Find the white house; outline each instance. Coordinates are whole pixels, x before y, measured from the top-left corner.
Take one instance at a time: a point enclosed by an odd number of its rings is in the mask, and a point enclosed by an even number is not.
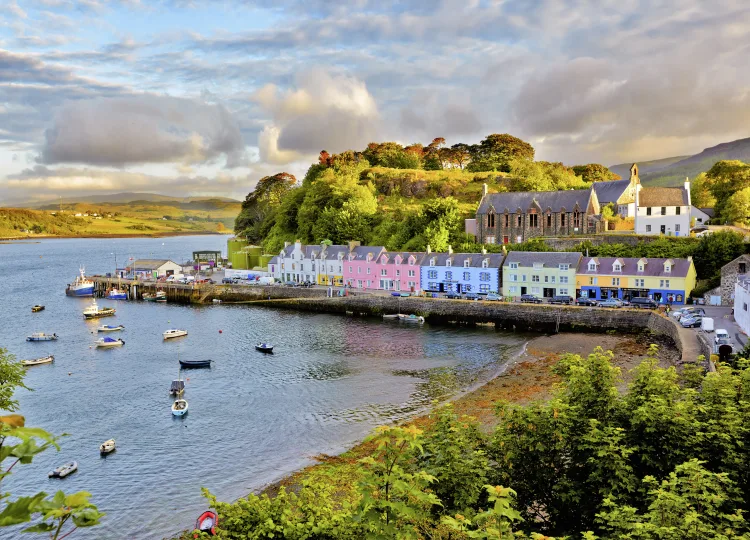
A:
[[[692,205],[691,210],[691,220],[695,220],[693,226],[705,225],[713,216],[713,209],[709,208],[698,208]]]
[[[287,242],[284,248],[280,250],[279,256],[272,258],[269,262],[269,273],[278,281],[285,282],[289,281],[300,283],[307,281],[314,283],[317,282],[318,270],[318,263],[321,259],[324,250],[324,246],[316,245],[303,245],[298,241],[293,244]]]
[[[140,259],[133,262],[129,269],[129,273],[138,278],[151,277],[156,278],[165,276],[178,275],[182,273],[182,266],[170,260]]]
[[[639,183],[636,191],[635,234],[653,235],[688,236],[690,232],[691,209],[690,188],[690,182],[686,180],[683,187],[679,188],[653,187],[642,187]]]
[[[734,318],[737,324],[746,335],[750,335],[750,277],[740,276],[735,283],[734,302]]]

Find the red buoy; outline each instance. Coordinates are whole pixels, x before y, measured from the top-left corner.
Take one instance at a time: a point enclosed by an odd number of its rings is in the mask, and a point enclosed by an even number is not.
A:
[[[223,331],[221,330],[219,330],[220,335]]]

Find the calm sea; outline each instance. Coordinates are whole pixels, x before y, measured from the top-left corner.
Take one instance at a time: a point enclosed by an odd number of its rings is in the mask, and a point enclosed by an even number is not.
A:
[[[45,451],[31,465],[19,466],[3,486],[17,496],[42,490],[89,491],[95,504],[107,514],[100,527],[75,532],[72,538],[162,538],[192,525],[197,514],[207,507],[199,489],[206,486],[222,500],[234,500],[312,462],[311,455],[339,453],[361,439],[375,426],[410,416],[426,407],[433,399],[448,397],[493,374],[524,345],[525,336],[497,332],[492,328],[417,327],[323,314],[301,314],[256,307],[217,305],[199,307],[102,300],[100,305],[117,307],[116,317],[86,322],[81,313],[91,299],[66,298],[64,290],[84,264],[88,273],[104,273],[132,258],[163,258],[183,262],[195,249],[226,250],[226,236],[202,236],[155,239],[66,239],[0,245],[0,345],[22,359],[55,354],[55,364],[29,368],[26,382],[34,391],[16,393],[29,426],[38,426],[56,434],[67,433],[60,452]],[[178,359],[214,359],[212,369],[186,371],[189,414],[182,419],[171,417],[169,385],[178,375]],[[97,324],[124,324],[124,348],[109,350],[93,349]],[[50,468],[77,459],[80,471],[61,481],[46,478]],[[57,342],[27,343],[24,338],[36,330],[60,335]],[[117,440],[117,452],[105,458],[100,457],[97,446],[109,437]],[[189,336],[164,343],[161,333],[171,327],[188,329]],[[275,355],[264,355],[253,350],[260,339],[275,344]],[[31,305],[44,303],[46,311],[31,314]]]

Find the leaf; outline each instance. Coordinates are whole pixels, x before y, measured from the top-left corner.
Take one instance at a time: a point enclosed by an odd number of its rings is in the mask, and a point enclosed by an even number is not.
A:
[[[27,497],[22,497],[7,504],[0,514],[0,527],[6,527],[30,521],[32,515],[36,510],[39,504],[48,494],[41,492],[35,495]]]

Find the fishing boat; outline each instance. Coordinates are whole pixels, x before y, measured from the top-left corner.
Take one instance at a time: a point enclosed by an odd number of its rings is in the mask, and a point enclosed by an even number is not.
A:
[[[99,307],[95,299],[92,300],[92,304],[83,311],[84,318],[89,319],[105,317],[114,315],[116,311],[114,308],[108,307]]]
[[[178,399],[172,404],[171,409],[173,416],[183,416],[187,414],[188,410],[188,404],[187,400],[183,399]]]
[[[262,343],[257,343],[255,347],[258,351],[266,353],[272,353],[273,351],[273,345],[264,342]]]
[[[57,340],[58,336],[54,333],[50,335],[42,332],[36,332],[31,335],[26,337],[26,341],[34,342],[39,341],[50,341]]]
[[[97,348],[106,348],[119,347],[125,344],[124,340],[120,339],[114,339],[109,337],[105,337],[100,339],[95,342]]]
[[[55,360],[53,355],[48,355],[48,356],[40,358],[28,360],[22,360],[21,363],[23,367],[29,367],[51,363]]]
[[[99,332],[111,332],[124,330],[126,328],[122,325],[113,326],[111,325],[102,325],[97,328],[98,333]]]
[[[167,297],[166,292],[162,291],[156,291],[156,293],[144,293],[142,297],[144,301],[157,302],[167,302]]]
[[[204,512],[200,515],[196,521],[195,529],[201,532],[206,533],[212,536],[216,534],[216,528],[218,524],[218,515],[214,512],[209,510]]]
[[[45,308],[45,306],[41,305],[36,305],[31,308],[32,313],[33,312],[39,312],[44,310]]]
[[[179,360],[179,365],[180,363],[181,368],[210,368],[212,360]]]
[[[416,314],[407,315],[399,314],[399,321],[407,323],[420,324],[424,323],[425,321],[424,317],[415,315]]]
[[[127,290],[114,287],[107,293],[106,298],[112,300],[127,300],[128,296]]]
[[[100,445],[99,450],[101,455],[105,455],[115,451],[116,447],[115,439],[109,439]]]
[[[92,281],[85,277],[85,269],[82,265],[79,269],[80,275],[76,277],[76,278],[72,284],[68,284],[65,291],[67,296],[84,297],[92,297],[94,293],[94,284]]]
[[[182,394],[185,389],[185,385],[184,381],[180,378],[176,379],[178,380],[173,380],[170,386],[170,390],[169,391],[170,395],[178,396]]]
[[[163,332],[163,336],[164,340],[166,340],[180,337],[187,336],[188,332],[182,329],[169,329]]]
[[[48,473],[48,477],[53,478],[63,478],[69,475],[77,470],[78,466],[77,461],[72,461],[56,468]]]

